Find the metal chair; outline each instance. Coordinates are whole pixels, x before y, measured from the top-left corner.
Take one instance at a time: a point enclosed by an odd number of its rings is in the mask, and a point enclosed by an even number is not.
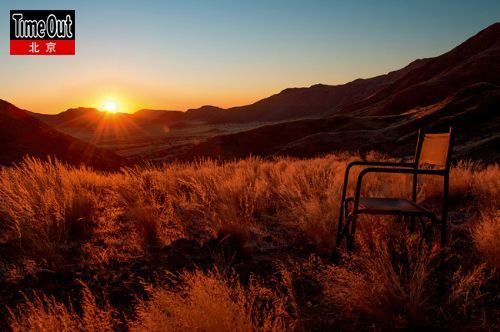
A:
[[[349,164],[346,169],[345,174],[340,207],[336,248],[340,245],[344,237],[347,239],[347,248],[350,252],[353,248],[357,219],[360,214],[378,215],[393,215],[411,219],[410,232],[414,231],[416,217],[424,229],[423,218],[429,218],[432,223],[430,227],[441,224],[441,243],[443,247],[446,243],[447,235],[447,218],[448,202],[449,174],[453,141],[453,132],[451,127],[448,133],[428,134],[419,130],[414,162],[388,162],[356,161]],[[361,197],[360,193],[364,177],[370,173],[387,173],[412,174],[412,200],[397,198],[383,198]],[[444,177],[444,182],[441,218],[437,217],[433,212],[416,203],[418,175],[435,175]],[[376,166],[363,169],[358,176],[356,187],[355,196],[346,199],[349,172],[353,166]],[[352,203],[352,209],[349,213],[349,203]]]

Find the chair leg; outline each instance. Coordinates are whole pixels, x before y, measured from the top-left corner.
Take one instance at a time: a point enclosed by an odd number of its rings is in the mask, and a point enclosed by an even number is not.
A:
[[[340,245],[344,236],[345,236],[345,230],[349,228],[347,215],[348,217],[348,203],[347,201],[343,201],[342,203],[341,201],[341,210],[339,214],[339,220],[338,224],[337,237],[335,247],[336,250]],[[343,221],[345,221],[345,225],[342,225]]]
[[[337,235],[335,247],[336,248],[340,245],[341,239],[342,238],[343,222],[345,220],[344,215],[344,204],[343,200],[340,204],[339,218],[337,231]]]
[[[348,245],[349,241],[349,238],[351,222],[351,218],[349,217],[347,217],[346,220],[346,222],[343,229],[341,237],[341,242],[344,237],[345,237]]]
[[[350,234],[347,235],[347,249],[350,253],[353,250],[355,242],[355,236],[357,219],[357,215],[352,215],[349,217],[351,224],[351,229]]]

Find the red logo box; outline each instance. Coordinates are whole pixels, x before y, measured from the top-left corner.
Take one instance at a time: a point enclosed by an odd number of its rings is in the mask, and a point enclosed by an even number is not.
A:
[[[75,10],[10,10],[10,55],[75,55]]]

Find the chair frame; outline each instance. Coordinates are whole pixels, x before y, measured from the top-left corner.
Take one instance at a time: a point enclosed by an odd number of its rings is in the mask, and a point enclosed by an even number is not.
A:
[[[413,232],[415,223],[415,218],[418,218],[422,227],[424,225],[422,217],[430,218],[433,226],[441,224],[441,246],[446,246],[447,236],[448,202],[449,186],[449,177],[454,136],[452,128],[450,126],[449,137],[449,142],[445,165],[443,169],[427,169],[419,168],[419,161],[425,134],[423,130],[419,130],[418,137],[417,146],[413,162],[389,162],[367,161],[355,161],[348,164],[345,173],[339,215],[337,235],[335,248],[338,248],[345,236],[347,240],[347,248],[350,252],[354,245],[354,238],[358,215],[365,214],[394,215],[404,217],[411,217],[410,231]],[[423,212],[395,211],[397,210],[380,213],[363,211],[359,209],[360,193],[364,177],[371,173],[412,174],[412,193],[411,202],[420,208]],[[442,176],[444,180],[442,203],[441,218],[439,218],[432,212],[416,204],[417,189],[418,181],[418,175],[429,175]],[[348,184],[349,173],[352,168],[358,166],[371,166],[362,170],[358,175],[355,193],[353,198],[346,199],[346,195]],[[349,203],[353,203],[353,208],[351,213],[348,212]],[[345,218],[345,224],[342,223]]]

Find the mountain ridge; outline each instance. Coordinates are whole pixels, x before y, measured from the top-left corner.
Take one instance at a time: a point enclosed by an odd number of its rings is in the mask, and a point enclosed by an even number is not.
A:
[[[457,156],[496,161],[500,160],[500,153],[495,149],[488,151],[500,141],[495,133],[500,132],[500,118],[496,115],[500,106],[500,23],[495,23],[444,54],[436,57],[415,60],[402,69],[372,78],[354,81],[336,88],[347,91],[354,85],[362,89],[356,94],[368,96],[355,102],[347,102],[353,95],[348,95],[342,101],[337,99],[335,108],[319,120],[300,120],[266,126],[245,132],[214,137],[195,146],[181,157],[188,159],[208,157],[215,158],[239,158],[250,154],[263,156],[274,155],[309,156],[341,150],[357,150],[361,152],[377,149],[401,156],[411,154],[417,130],[422,127],[431,130],[443,130],[449,125],[457,126]],[[285,90],[281,95],[314,90],[331,90],[337,86],[316,85],[310,88]],[[351,128],[341,127],[346,116],[350,118]],[[399,146],[393,143],[401,137],[410,135],[411,139],[399,140]],[[242,147],[243,154],[237,150],[246,141],[250,141],[251,145]],[[463,108],[474,109],[474,112],[463,112]],[[476,146],[476,152],[472,151],[471,146]]]
[[[225,109],[209,105],[185,111],[142,110],[133,114],[113,115],[108,118],[99,115],[107,121],[86,121],[64,122],[60,115],[56,128],[61,129],[75,123],[84,130],[95,130],[97,122],[101,127],[112,126],[107,131],[113,133],[113,118],[121,117],[126,119],[133,136],[148,131],[147,126],[153,124],[163,136],[171,128],[184,128],[201,124],[211,125],[257,123],[260,128],[212,137],[189,148],[182,148],[181,160],[207,156],[216,157],[233,157],[247,154],[270,155],[282,153],[295,155],[288,146],[302,146],[301,151],[308,155],[340,149],[339,146],[357,148],[349,143],[357,138],[351,134],[357,127],[371,131],[372,145],[362,143],[358,149],[362,151],[377,146],[391,146],[378,134],[386,131],[388,137],[396,138],[393,133],[416,134],[416,124],[436,129],[432,122],[443,122],[441,110],[450,102],[460,107],[473,101],[482,113],[487,105],[496,106],[496,90],[500,83],[500,23],[494,23],[447,52],[435,57],[414,60],[403,68],[370,78],[354,80],[345,84],[337,85],[316,84],[309,87],[287,88],[278,93],[250,104]],[[427,112],[425,118],[434,120],[421,123],[412,118]],[[406,121],[402,127],[407,131],[397,130],[390,134],[386,130]],[[449,122],[463,123],[459,115],[447,115]],[[339,133],[345,133],[348,127],[352,131],[341,140],[331,139]],[[470,138],[476,143],[481,141],[486,132]],[[476,131],[481,132],[480,119],[473,121]],[[463,96],[467,92],[475,91],[477,95]],[[240,153],[236,149],[234,142],[239,142]]]
[[[480,159],[486,162],[496,162],[500,160],[500,151],[491,148],[500,145],[500,114],[500,86],[487,83],[479,83],[459,91],[445,100],[419,110],[415,110],[399,115],[358,116],[350,114],[340,114],[319,120],[315,119],[298,120],[260,127],[249,131],[233,134],[216,136],[196,145],[179,158],[189,160],[204,158],[238,159],[251,155],[265,156],[284,155],[295,157],[314,157],[335,151],[358,152],[362,154],[374,150],[401,157],[410,156],[413,152],[418,129],[423,128],[430,131],[446,131],[449,126],[454,126],[456,134],[455,158]],[[463,110],[457,113],[457,109]]]

